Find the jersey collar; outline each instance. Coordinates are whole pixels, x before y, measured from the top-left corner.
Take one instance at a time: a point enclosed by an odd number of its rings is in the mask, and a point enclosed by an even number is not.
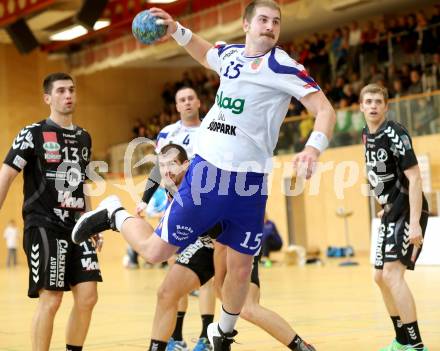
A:
[[[71,128],[66,128],[59,125],[50,118],[49,117],[46,119],[46,123],[50,126],[67,131],[73,131],[77,128],[72,123]]]
[[[380,126],[375,133],[371,133],[368,127],[368,125],[366,125],[366,127],[368,134],[373,135],[379,134],[381,132],[385,129],[388,123],[388,121],[386,118],[383,123]]]

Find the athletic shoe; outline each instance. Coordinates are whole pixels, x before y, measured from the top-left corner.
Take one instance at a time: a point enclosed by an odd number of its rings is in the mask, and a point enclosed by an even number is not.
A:
[[[380,351],[397,351],[406,350],[406,346],[401,344],[395,339],[394,339],[391,344],[390,344],[384,348],[381,348]]]
[[[79,218],[71,233],[72,240],[75,244],[79,244],[82,242],[87,240],[94,235],[103,231],[110,229],[116,230],[114,222],[114,214],[119,210],[123,208],[118,197],[113,195],[103,200],[96,209],[85,213]]]
[[[233,337],[234,338],[237,334],[236,329],[229,333],[225,333],[220,329],[219,324],[217,322],[209,324],[207,331],[209,341],[212,346],[214,351],[231,351],[231,345],[234,341]]]
[[[167,345],[166,350],[167,351],[190,351],[185,341],[179,341],[175,340],[172,338],[170,338]]]
[[[201,337],[197,342],[194,348],[193,347],[193,351],[212,351],[213,349],[209,342],[209,340],[205,337]]]

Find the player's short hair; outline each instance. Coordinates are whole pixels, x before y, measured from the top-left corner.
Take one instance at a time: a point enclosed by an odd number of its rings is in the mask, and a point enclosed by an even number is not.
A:
[[[61,72],[57,72],[55,73],[50,74],[44,79],[43,84],[43,89],[45,94],[50,94],[52,90],[54,81],[65,80],[71,80],[73,83],[73,78],[69,75],[65,73]]]
[[[388,102],[389,95],[387,89],[377,84],[369,84],[362,88],[360,92],[359,98],[359,102],[362,102],[365,94],[367,93],[376,94],[380,94],[383,96],[385,104]]]
[[[188,156],[186,150],[181,146],[177,144],[171,144],[168,144],[161,148],[160,155],[165,155],[168,151],[173,150],[171,149],[177,150],[178,154],[177,155],[177,159],[178,159],[180,163],[185,163],[183,162],[188,161]]]
[[[280,18],[281,16],[281,11],[280,7],[276,1],[272,0],[252,0],[246,7],[243,16],[243,20],[245,20],[246,19],[249,23],[255,15],[256,9],[258,7],[268,7],[272,9],[277,10],[280,14]]]
[[[193,91],[194,92],[196,97],[198,98],[198,95],[196,90],[192,87],[187,85],[184,85],[180,87],[176,90],[175,95],[176,102],[177,101],[176,97],[178,93],[179,92],[183,90],[189,89]]]

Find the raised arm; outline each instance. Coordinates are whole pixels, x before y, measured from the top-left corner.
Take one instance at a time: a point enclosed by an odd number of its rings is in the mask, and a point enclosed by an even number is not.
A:
[[[196,34],[192,33],[188,28],[184,28],[173,19],[171,15],[159,8],[150,8],[151,14],[158,18],[163,20],[162,23],[168,26],[167,33],[163,40],[168,39],[171,35],[179,44],[179,45],[183,46],[192,57],[201,64],[207,68],[210,68],[208,64],[206,59],[206,55],[208,51],[213,45],[207,41]]]

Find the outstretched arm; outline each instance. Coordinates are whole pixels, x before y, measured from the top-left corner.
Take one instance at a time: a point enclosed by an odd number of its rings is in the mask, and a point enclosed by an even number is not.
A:
[[[184,45],[182,45],[193,58],[201,64],[207,68],[210,68],[208,64],[206,59],[206,55],[208,51],[213,45],[204,39],[197,35],[193,33],[188,29],[183,27],[174,20],[171,15],[159,8],[151,8],[150,11],[152,15],[162,20],[163,24],[168,26],[167,33],[163,40],[164,40],[172,36],[179,44],[184,43]],[[181,37],[184,42],[179,43]],[[187,42],[186,44],[187,39],[191,39]],[[178,28],[180,32],[177,32]]]

